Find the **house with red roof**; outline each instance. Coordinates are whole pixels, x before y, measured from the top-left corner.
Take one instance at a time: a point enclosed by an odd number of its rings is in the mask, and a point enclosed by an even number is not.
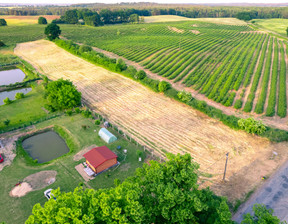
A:
[[[117,155],[111,151],[108,147],[104,146],[100,146],[102,147],[97,147],[92,149],[83,155],[83,156],[86,160],[87,165],[97,174],[117,164]]]

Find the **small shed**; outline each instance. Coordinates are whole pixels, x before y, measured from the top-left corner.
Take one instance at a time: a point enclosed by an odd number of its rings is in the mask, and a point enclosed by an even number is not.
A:
[[[108,147],[104,146],[100,146],[102,147],[97,147],[92,149],[83,155],[83,156],[86,160],[86,162],[91,169],[97,174],[117,164],[117,155],[111,151]]]
[[[106,143],[111,143],[117,140],[117,137],[115,136],[111,133],[105,128],[101,128],[98,134]]]

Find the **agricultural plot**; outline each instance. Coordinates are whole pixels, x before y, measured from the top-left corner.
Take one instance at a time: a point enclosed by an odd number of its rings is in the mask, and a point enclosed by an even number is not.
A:
[[[167,22],[119,26],[100,27],[96,28],[90,27],[76,27],[62,24],[63,36],[76,42],[81,42],[109,51],[138,63],[154,73],[166,78],[171,82],[179,82],[200,92],[210,99],[227,106],[232,106],[237,109],[264,115],[286,117],[287,113],[286,82],[286,42],[261,31],[254,30],[244,22],[234,19],[213,21],[207,20],[194,19],[189,21]]]
[[[62,78],[71,80],[82,93],[85,100],[94,110],[106,115],[110,122],[115,124],[139,142],[153,150],[158,154],[163,155],[167,152],[176,153],[190,153],[201,166],[201,172],[213,174],[213,178],[206,182],[203,176],[203,182],[210,185],[212,183],[213,190],[219,194],[225,195],[232,199],[241,197],[261,181],[260,175],[266,175],[276,168],[280,160],[267,160],[274,150],[286,158],[286,143],[277,144],[271,143],[267,140],[238,131],[232,130],[220,122],[210,118],[188,106],[151,91],[140,84],[122,76],[91,64],[86,61],[75,56],[58,47],[52,42],[42,40],[17,45],[15,52],[18,56],[22,57],[52,79]],[[217,185],[221,180],[225,161],[225,155],[229,151],[229,167],[226,177],[230,179],[229,186]],[[227,192],[228,188],[231,192]]]

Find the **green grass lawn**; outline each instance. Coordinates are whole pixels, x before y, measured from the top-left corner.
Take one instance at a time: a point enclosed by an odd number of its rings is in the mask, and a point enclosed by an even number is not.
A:
[[[255,19],[255,25],[256,25],[265,29],[267,29],[278,33],[282,35],[287,35],[286,33],[286,29],[288,26],[288,19]]]
[[[116,147],[119,145],[128,150],[126,159],[123,162],[123,157],[119,151],[121,164],[116,170],[108,171],[99,175],[95,179],[88,182],[88,183],[93,189],[105,188],[113,186],[115,177],[122,180],[133,174],[136,168],[142,166],[142,162],[138,161],[136,152],[137,146],[122,138],[112,130],[109,130],[118,137],[117,141],[108,145],[98,137],[98,132],[101,127],[94,125],[94,120],[85,118],[81,114],[70,116],[64,116],[45,121],[36,125],[37,130],[52,125],[58,125],[65,128],[73,138],[75,142],[74,152],[53,161],[49,164],[43,165],[29,165],[26,158],[18,153],[11,165],[3,169],[0,173],[0,179],[4,181],[0,181],[0,192],[1,196],[0,205],[0,212],[1,216],[0,221],[4,221],[12,224],[23,223],[31,213],[33,205],[37,203],[45,204],[46,199],[43,194],[44,190],[48,188],[52,188],[54,189],[59,187],[63,191],[71,191],[82,182],[85,182],[75,169],[74,167],[84,160],[76,161],[73,160],[73,156],[82,149],[93,144],[98,146],[107,145],[112,151],[117,151]],[[10,191],[16,183],[22,180],[27,176],[43,170],[55,170],[58,172],[55,183],[44,189],[28,193],[27,195],[21,198],[13,198],[8,195]],[[82,125],[86,125],[90,127],[85,130],[83,130]]]
[[[30,121],[35,121],[40,119],[44,119],[46,117],[51,115],[46,113],[42,108],[46,102],[43,97],[44,89],[41,84],[33,88],[31,92],[27,93],[23,99],[13,101],[10,105],[4,105],[0,106],[0,132],[14,127],[18,127],[24,124],[29,124]],[[6,127],[3,122],[7,119],[11,120],[9,125],[10,126]]]

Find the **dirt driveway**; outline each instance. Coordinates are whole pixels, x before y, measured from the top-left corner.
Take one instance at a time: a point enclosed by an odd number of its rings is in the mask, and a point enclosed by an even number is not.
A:
[[[257,192],[253,194],[251,198],[244,204],[240,207],[237,213],[233,216],[233,220],[239,223],[242,222],[243,214],[250,213],[255,203],[265,204],[268,208],[272,208],[274,211],[274,215],[278,216],[281,221],[288,221],[288,164],[288,160],[278,171],[274,173],[274,175],[269,178]]]

